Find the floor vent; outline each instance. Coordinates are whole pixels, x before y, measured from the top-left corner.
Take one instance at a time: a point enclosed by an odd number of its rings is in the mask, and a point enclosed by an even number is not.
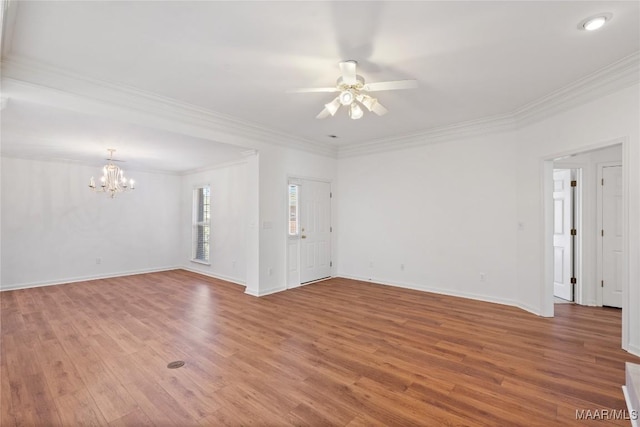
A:
[[[172,369],[176,369],[181,367],[185,365],[185,362],[183,361],[177,360],[179,361],[174,361],[169,363],[167,366],[167,368]]]

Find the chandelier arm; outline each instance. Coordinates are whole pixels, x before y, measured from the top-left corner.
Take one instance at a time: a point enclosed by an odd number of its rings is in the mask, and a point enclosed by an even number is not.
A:
[[[94,177],[91,177],[89,184],[89,188],[94,192],[100,192],[107,193],[112,199],[118,193],[133,191],[135,188],[133,179],[127,180],[124,175],[124,171],[118,166],[113,163],[113,155],[114,149],[109,149],[109,154],[110,153],[107,165],[104,166],[102,170],[103,173],[100,179],[100,186],[97,186]]]

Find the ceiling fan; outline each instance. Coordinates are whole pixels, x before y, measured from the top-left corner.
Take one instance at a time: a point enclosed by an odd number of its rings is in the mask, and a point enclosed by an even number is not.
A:
[[[403,80],[369,83],[365,83],[364,78],[356,73],[357,61],[353,60],[349,60],[338,63],[342,74],[337,80],[335,87],[310,88],[297,89],[286,91],[290,93],[333,92],[339,92],[339,95],[329,103],[325,104],[324,108],[315,118],[322,119],[330,116],[334,116],[341,105],[349,108],[349,117],[355,120],[361,118],[364,114],[360,104],[370,111],[380,116],[386,114],[388,110],[379,103],[377,99],[367,94],[366,92],[417,88],[417,80]]]

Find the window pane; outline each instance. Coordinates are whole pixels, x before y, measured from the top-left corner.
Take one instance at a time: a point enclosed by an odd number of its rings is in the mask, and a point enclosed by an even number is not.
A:
[[[193,205],[194,211],[193,217],[194,221],[193,226],[193,252],[192,256],[194,260],[209,262],[210,256],[210,219],[211,215],[210,196],[210,189],[207,185],[203,187],[199,187],[194,190],[194,201]]]
[[[289,224],[288,231],[289,235],[297,235],[299,230],[298,217],[299,217],[298,206],[298,194],[299,186],[292,184],[288,186],[289,196]]]

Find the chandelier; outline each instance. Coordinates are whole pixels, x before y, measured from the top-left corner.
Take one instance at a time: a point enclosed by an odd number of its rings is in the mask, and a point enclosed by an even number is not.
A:
[[[111,198],[115,198],[116,193],[130,191],[135,189],[133,179],[127,181],[124,175],[124,171],[119,167],[113,163],[113,153],[117,150],[113,149],[108,149],[109,155],[108,159],[109,163],[103,167],[103,174],[100,179],[101,183],[97,187],[94,177],[91,177],[89,187],[96,192],[106,192]]]

